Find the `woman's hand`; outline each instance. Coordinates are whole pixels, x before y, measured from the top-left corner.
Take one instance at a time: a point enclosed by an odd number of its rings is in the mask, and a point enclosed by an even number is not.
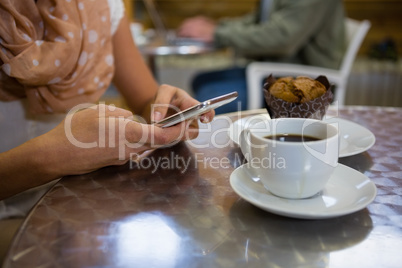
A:
[[[136,159],[138,155],[147,150],[173,144],[184,139],[187,132],[188,123],[184,122],[168,128],[163,129],[153,125],[139,123],[132,120],[132,113],[126,110],[106,105],[97,105],[75,112],[70,112],[62,123],[52,130],[21,145],[9,151],[0,154],[0,200],[6,197],[61,177],[67,175],[84,174],[106,166],[124,164],[132,158]],[[182,98],[177,96],[177,100]]]
[[[46,139],[44,141],[49,147],[49,141],[57,150],[53,150],[55,162],[53,168],[64,174],[75,174],[86,173],[108,165],[118,165],[126,163],[132,155],[137,155],[147,150],[162,147],[185,139],[186,127],[184,123],[170,128],[162,129],[156,126],[133,121],[133,116],[131,112],[123,109],[105,105],[98,105],[75,113],[70,113],[63,122],[53,130],[46,134]],[[64,159],[68,159],[68,161],[61,161],[60,156]]]
[[[157,93],[156,97],[151,107],[151,122],[157,122],[170,115],[181,111],[191,107],[199,103],[200,102],[191,97],[188,93],[183,90],[176,87],[171,86],[167,85],[161,85]],[[190,120],[186,123],[190,125],[186,130],[186,135],[184,135],[184,138],[191,139],[197,137],[198,133],[198,127],[197,120]],[[206,123],[211,122],[215,114],[214,110],[207,112],[200,117],[201,122]]]

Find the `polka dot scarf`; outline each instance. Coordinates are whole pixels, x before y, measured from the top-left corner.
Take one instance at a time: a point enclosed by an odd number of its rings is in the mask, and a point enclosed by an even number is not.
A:
[[[8,101],[27,97],[30,111],[34,113],[53,113],[66,112],[79,103],[96,102],[107,88],[111,81],[114,69],[112,50],[109,6],[106,0],[1,0],[0,7],[0,100]]]

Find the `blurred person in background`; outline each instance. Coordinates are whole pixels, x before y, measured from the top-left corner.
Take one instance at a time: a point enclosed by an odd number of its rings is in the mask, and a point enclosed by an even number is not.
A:
[[[265,61],[294,63],[338,69],[344,52],[346,48],[345,40],[345,28],[344,24],[345,14],[342,0],[301,0],[297,1],[291,0],[261,0],[256,11],[239,18],[226,18],[219,21],[215,21],[207,17],[199,16],[186,19],[177,30],[178,36],[189,37],[212,43],[218,48],[232,48],[235,52],[250,61]],[[202,73],[195,77],[193,84],[196,99],[203,100],[225,93],[238,90],[239,95],[238,100],[241,104],[240,109],[247,109],[247,87],[244,67],[236,67],[230,69],[220,70]],[[234,102],[216,110],[217,113],[238,111],[238,104]]]

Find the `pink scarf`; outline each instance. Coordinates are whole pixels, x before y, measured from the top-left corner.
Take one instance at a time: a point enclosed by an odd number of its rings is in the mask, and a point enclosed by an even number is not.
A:
[[[106,0],[37,0],[1,0],[0,6],[0,100],[8,101],[27,97],[31,113],[49,113],[66,112],[77,104],[97,101],[107,88],[111,81],[114,69],[114,63],[112,49],[109,6]]]

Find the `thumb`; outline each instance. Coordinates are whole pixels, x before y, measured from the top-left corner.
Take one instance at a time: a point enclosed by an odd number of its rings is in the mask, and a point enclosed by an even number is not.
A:
[[[164,103],[166,104],[159,103],[155,103],[151,105],[151,121],[153,122],[157,122],[161,120],[166,117],[167,114],[174,114],[180,112],[180,108],[171,104]]]

